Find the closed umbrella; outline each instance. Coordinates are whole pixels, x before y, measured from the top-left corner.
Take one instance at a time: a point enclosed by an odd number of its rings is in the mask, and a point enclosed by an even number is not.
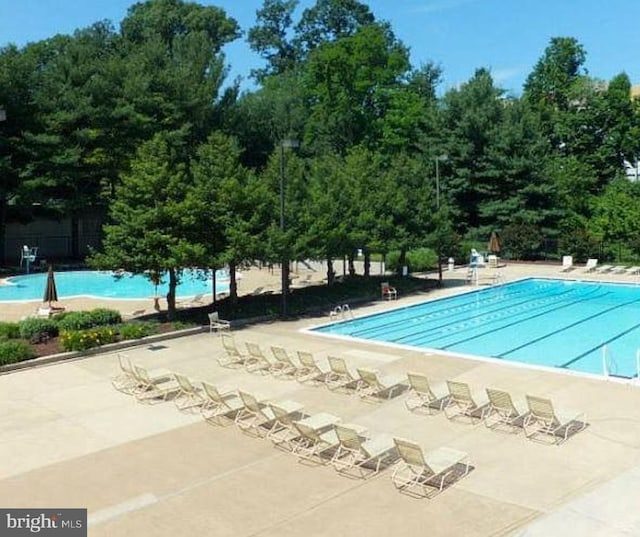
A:
[[[496,254],[500,252],[501,248],[501,245],[500,240],[498,234],[494,231],[492,231],[488,245],[488,248],[489,252],[494,253]]]
[[[52,265],[49,265],[48,273],[47,278],[43,300],[43,302],[48,302],[50,308],[52,302],[57,302],[58,300],[57,291],[55,282],[53,269]]]

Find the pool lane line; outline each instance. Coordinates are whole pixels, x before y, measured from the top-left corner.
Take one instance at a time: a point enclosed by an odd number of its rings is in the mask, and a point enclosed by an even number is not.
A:
[[[545,307],[549,302],[553,302],[564,295],[569,295],[575,292],[575,290],[567,290],[555,294],[537,298],[532,301],[530,296],[525,300],[513,303],[506,307],[500,302],[493,303],[494,308],[490,309],[486,308],[463,319],[457,318],[444,323],[429,327],[430,332],[441,330],[448,327],[479,319],[493,313],[503,312],[507,309],[511,310],[515,308],[524,306],[528,304],[535,303],[535,307]],[[390,325],[386,325],[382,327],[372,327],[365,330],[356,331],[349,334],[355,337],[372,337],[371,335],[365,336],[364,334],[373,330],[379,331],[383,334],[388,333],[399,322],[395,322]],[[418,324],[418,331],[402,336],[402,338],[393,339],[390,341],[398,341],[405,338],[420,335],[424,332],[424,328],[420,328]],[[453,315],[468,313],[469,307],[464,310]],[[467,304],[467,306],[477,306],[474,304]],[[594,292],[591,289],[587,292]],[[435,339],[438,339],[439,333]],[[407,318],[403,322],[407,322]]]
[[[639,328],[640,326],[640,322],[639,322],[628,329],[607,340],[583,353],[564,363],[556,367],[567,368],[574,363],[584,358],[591,353],[616,340]],[[624,377],[627,378],[632,378],[630,377]],[[635,302],[640,302],[639,300]]]
[[[570,302],[561,304],[554,308],[548,308],[549,302],[553,302],[553,299],[557,298],[562,295],[554,295],[548,300],[536,307],[534,311],[543,308],[539,313],[522,318],[509,323],[490,327],[487,330],[465,338],[457,340],[439,348],[445,350],[451,347],[495,332],[548,314],[548,313],[576,305],[587,300],[591,299],[593,294],[599,291],[599,286],[586,292]],[[420,345],[430,342],[435,342],[445,337],[451,337],[451,332],[444,334],[438,334],[421,338]],[[480,319],[487,316],[487,312],[482,312],[471,319]],[[489,314],[506,310],[503,308],[499,308],[490,311]],[[492,321],[493,323],[502,321],[505,315]],[[473,328],[478,328],[478,325],[466,328],[462,331]],[[529,308],[523,312],[532,311],[533,308]],[[448,324],[460,323],[460,321],[456,321]],[[403,341],[409,336],[403,336]],[[606,296],[606,292],[599,296]],[[420,334],[416,332],[412,335]],[[400,339],[396,339],[395,341],[400,341]],[[441,325],[443,327],[448,325]]]
[[[555,331],[534,339],[527,343],[504,352],[497,356],[502,358],[511,353],[548,338],[592,320],[596,318],[607,314],[617,309],[636,303],[640,303],[640,299],[634,299],[634,300],[617,305],[584,318],[563,327]],[[572,363],[575,360],[570,360],[568,364]],[[560,368],[565,366],[556,366]]]
[[[348,334],[354,337],[371,337],[364,334],[381,330],[385,331],[398,325],[401,325],[410,320],[418,319],[420,321],[430,318],[436,321],[444,316],[454,311],[453,315],[465,313],[472,306],[476,306],[475,301],[473,304],[469,300],[459,305],[440,307],[420,316],[416,316],[394,320],[382,326],[376,326],[364,327]],[[416,304],[389,312],[379,312],[364,318],[342,321],[338,325],[345,326],[354,325],[357,329],[358,322],[386,315],[391,316],[395,313],[399,314],[403,314],[412,309],[424,306],[426,302]],[[485,301],[488,299],[499,299],[503,297],[495,296],[495,294],[499,289],[496,287],[476,292],[484,294],[494,291],[493,295],[485,296]],[[468,298],[471,294],[465,294],[452,297],[444,297],[436,300],[438,301],[453,300]],[[522,290],[508,293],[510,299],[527,291]],[[567,290],[552,296],[560,296],[561,294],[573,292],[573,290]],[[541,290],[537,294],[544,292]],[[528,300],[532,300],[529,296]]]
[[[566,308],[571,307],[591,299],[594,297],[585,294],[579,298],[568,303],[562,304],[555,308],[551,308],[535,314],[523,319],[505,324],[497,327],[492,327],[481,333],[461,339],[441,347],[444,350],[451,348],[452,346],[467,342],[493,333],[531,320],[548,314],[551,312],[556,312]],[[495,356],[495,358],[503,358],[505,354],[515,351],[522,347],[526,347],[537,340],[532,340],[525,344]],[[609,294],[609,292],[605,292],[599,296],[605,296]],[[549,335],[543,337],[537,339],[543,339]]]

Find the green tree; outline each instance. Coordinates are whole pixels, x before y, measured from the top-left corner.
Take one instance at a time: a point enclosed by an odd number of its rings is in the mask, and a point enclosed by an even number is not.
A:
[[[193,225],[191,218],[191,204],[187,203],[188,173],[180,146],[184,144],[183,135],[175,133],[159,133],[139,148],[128,172],[122,178],[122,182],[116,189],[116,197],[111,206],[110,215],[113,222],[104,227],[104,239],[102,251],[93,255],[90,263],[95,267],[112,269],[117,267],[136,274],[144,274],[153,282],[166,273],[169,281],[169,290],[167,294],[168,315],[170,319],[175,317],[176,288],[183,268],[196,266],[207,255],[202,245],[191,240],[189,232]]]

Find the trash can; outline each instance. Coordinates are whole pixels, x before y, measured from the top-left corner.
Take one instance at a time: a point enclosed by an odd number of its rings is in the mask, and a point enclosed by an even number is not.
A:
[[[449,259],[448,257],[448,270],[449,272],[453,272],[454,270],[454,258],[450,257]]]

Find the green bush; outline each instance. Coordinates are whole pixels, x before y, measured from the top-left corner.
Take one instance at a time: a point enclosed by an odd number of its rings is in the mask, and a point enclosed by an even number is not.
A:
[[[437,267],[437,255],[431,248],[420,248],[418,249],[407,252],[405,261],[409,271],[412,272],[424,272]],[[385,259],[385,265],[387,270],[398,273],[400,257],[400,251],[395,250],[388,253]]]
[[[21,338],[36,342],[42,341],[57,336],[59,332],[58,327],[55,321],[43,318],[29,318],[23,320],[18,323],[20,336]]]
[[[20,328],[18,323],[12,322],[0,322],[0,340],[16,339],[20,338]]]
[[[93,326],[100,326],[120,324],[123,320],[119,311],[103,308],[98,308],[90,311],[89,314],[93,322]]]
[[[76,330],[61,332],[59,340],[62,347],[65,351],[78,351],[85,350],[114,342],[117,338],[117,331],[112,327],[107,326],[75,331]]]
[[[436,252],[429,248],[421,248],[407,252],[407,264],[410,272],[425,272],[437,267],[437,256]]]
[[[152,334],[157,331],[157,326],[153,323],[133,322],[129,322],[121,325],[117,327],[118,332],[123,340],[138,339]]]
[[[4,342],[0,342],[0,365],[4,365],[18,362],[34,358],[35,354],[33,350],[29,344],[23,341],[8,341]]]
[[[67,331],[82,330],[90,328],[94,326],[93,319],[90,312],[86,311],[73,311],[64,314],[57,322],[58,326],[61,331]]]

